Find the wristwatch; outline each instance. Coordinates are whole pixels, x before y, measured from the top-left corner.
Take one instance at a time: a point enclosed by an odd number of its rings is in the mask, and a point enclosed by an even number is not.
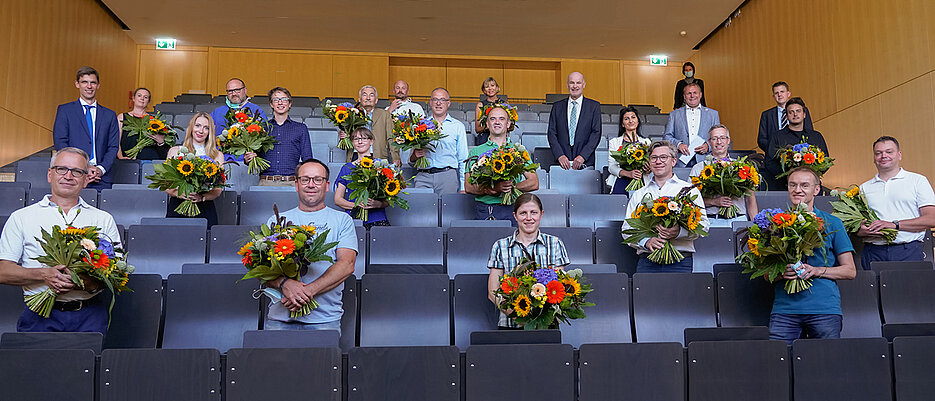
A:
[[[284,278],[281,282],[278,289],[279,289],[280,293],[284,292],[283,291],[283,286],[285,282],[289,280],[289,278]]]
[[[899,220],[895,220],[891,222],[895,225],[895,228],[898,232],[900,229],[900,227]]]

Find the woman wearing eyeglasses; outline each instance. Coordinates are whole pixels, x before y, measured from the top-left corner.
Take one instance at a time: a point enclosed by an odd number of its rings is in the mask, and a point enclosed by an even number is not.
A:
[[[336,206],[340,207],[350,214],[352,218],[356,218],[355,202],[350,200],[350,191],[347,190],[347,185],[351,182],[344,177],[351,173],[352,169],[357,166],[364,157],[372,158],[371,150],[374,140],[374,135],[367,127],[360,127],[352,132],[351,136],[354,152],[351,157],[351,161],[345,164],[342,168],[335,182],[335,202]],[[363,222],[364,227],[369,229],[374,226],[388,226],[390,225],[387,219],[385,209],[389,205],[384,201],[369,199],[367,203],[361,207],[369,209],[367,220]]]
[[[192,117],[186,130],[186,134],[182,146],[195,153],[196,156],[213,161],[223,168],[224,160],[224,154],[217,149],[214,122],[210,115],[200,111]],[[222,192],[223,188],[216,188],[204,193],[195,193],[187,195],[188,199],[198,203],[201,212],[192,218],[206,218],[209,228],[217,224],[218,218],[214,201]],[[167,189],[166,193],[170,196],[168,204],[166,217],[190,217],[176,213],[175,209],[184,201],[179,196],[177,189]],[[180,146],[174,146],[169,151],[167,157],[171,158],[178,155]]]

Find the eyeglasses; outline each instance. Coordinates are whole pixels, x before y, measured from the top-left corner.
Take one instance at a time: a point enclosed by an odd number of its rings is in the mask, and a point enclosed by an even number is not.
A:
[[[813,184],[807,183],[798,184],[794,183],[791,182],[787,184],[787,186],[789,190],[793,190],[799,188],[806,191],[810,189],[812,185]]]
[[[363,142],[367,141],[372,140],[371,138],[363,137],[356,137],[351,140],[359,142]]]
[[[710,137],[711,141],[727,141],[731,138],[724,136],[725,137],[718,136],[714,136],[716,137]]]
[[[653,155],[655,156],[650,156],[650,160],[654,162],[657,161],[665,162],[669,160],[671,157],[670,155]]]
[[[442,103],[447,102],[451,99],[445,98],[432,98],[429,100],[433,103]]]
[[[69,172],[71,172],[72,176],[76,178],[80,178],[85,176],[89,172],[86,170],[74,168],[70,168],[62,166],[54,166],[49,169],[53,171],[58,175],[63,176]]]
[[[227,89],[226,91],[228,94],[238,92],[245,89],[245,87],[239,87],[241,88],[231,89]]]
[[[301,176],[297,177],[297,181],[302,185],[306,185],[312,182],[316,185],[321,185],[328,181],[328,177],[315,177]]]
[[[285,103],[290,101],[290,98],[286,97],[281,97],[277,98],[273,98],[271,99],[271,103]]]

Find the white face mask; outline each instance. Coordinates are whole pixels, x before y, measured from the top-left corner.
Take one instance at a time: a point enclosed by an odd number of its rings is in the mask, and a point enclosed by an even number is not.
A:
[[[688,72],[684,72],[685,77],[688,78],[692,78],[693,76],[694,71],[686,71]]]

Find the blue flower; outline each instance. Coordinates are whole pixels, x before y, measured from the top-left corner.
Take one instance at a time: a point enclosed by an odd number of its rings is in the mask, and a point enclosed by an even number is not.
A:
[[[542,268],[536,270],[532,272],[533,277],[537,280],[537,282],[545,285],[552,281],[557,280],[557,275],[555,271],[550,268]]]
[[[760,229],[764,230],[768,229],[771,223],[771,216],[778,213],[782,213],[784,210],[777,208],[772,208],[770,209],[763,209],[754,217],[753,221]]]
[[[352,108],[355,106],[351,103],[347,102],[343,102],[338,105],[343,106],[347,108]]]
[[[435,120],[429,119],[428,118],[420,121],[420,124],[425,124],[427,127],[427,129],[432,130],[436,128],[434,121]]]
[[[798,152],[800,152],[808,149],[810,145],[806,143],[801,143],[793,146],[793,151]]]
[[[97,249],[102,251],[106,255],[110,258],[115,258],[115,253],[113,245],[110,241],[104,238],[99,238],[99,243]]]

